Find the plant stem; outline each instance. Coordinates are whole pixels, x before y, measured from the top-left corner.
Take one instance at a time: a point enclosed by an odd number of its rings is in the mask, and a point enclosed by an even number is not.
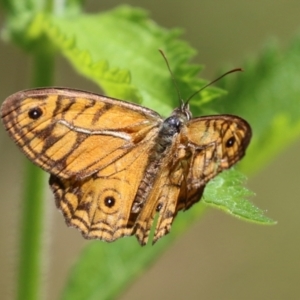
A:
[[[20,256],[18,275],[18,280],[17,299],[22,299],[35,300],[41,298],[42,258],[42,238],[44,214],[43,210],[44,206],[43,200],[45,183],[44,178],[44,173],[27,160],[25,164],[24,185],[24,194],[21,225],[20,248],[19,246]],[[52,81],[54,65],[54,52],[44,47],[34,52],[33,61],[33,74],[32,83],[33,87],[51,85]],[[44,45],[43,41],[39,41]]]

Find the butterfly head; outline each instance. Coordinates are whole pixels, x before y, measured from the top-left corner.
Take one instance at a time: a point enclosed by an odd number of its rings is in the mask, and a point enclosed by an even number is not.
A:
[[[190,111],[189,104],[187,103],[182,102],[182,105],[181,103],[180,107],[174,109],[171,115],[171,116],[175,116],[183,123],[187,122],[188,121],[192,118],[192,112]]]

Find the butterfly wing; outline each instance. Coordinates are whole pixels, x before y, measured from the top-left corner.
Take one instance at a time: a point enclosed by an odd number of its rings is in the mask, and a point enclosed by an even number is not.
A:
[[[154,234],[153,243],[165,235],[170,231],[173,219],[176,215],[176,206],[180,192],[180,190],[184,169],[180,168],[174,171],[170,165],[162,168],[160,174],[158,174],[157,179],[152,187],[151,192],[136,221],[134,232],[141,245],[145,245],[148,240],[150,232],[156,212],[159,214]]]
[[[131,234],[136,215],[131,212],[131,206],[140,182],[147,166],[149,152],[152,148],[157,131],[162,121],[159,115],[153,111],[136,105],[90,93],[74,90],[47,88],[21,92],[14,94],[7,99],[2,106],[1,112],[4,125],[11,136],[30,160],[51,174],[50,185],[55,195],[56,205],[63,213],[68,225],[77,227],[86,238],[98,238],[107,241],[112,241],[122,236]]]
[[[205,186],[209,180],[213,178],[222,171],[231,167],[243,157],[251,139],[252,133],[250,125],[243,119],[239,117],[231,115],[218,115],[196,118],[188,122],[184,134],[188,142],[186,150],[190,158],[188,163],[189,167],[184,183],[184,188],[182,188],[180,200],[177,209],[187,209],[192,206],[195,202],[199,201]]]
[[[132,207],[134,198],[147,165],[148,153],[151,149],[151,142],[144,144],[139,144],[127,154],[122,157],[117,161],[104,168],[91,176],[83,180],[69,179],[61,179],[54,175],[50,176],[50,185],[55,195],[56,203],[57,207],[63,212],[66,222],[70,226],[77,227],[81,232],[85,238],[96,238],[110,242],[127,235],[131,235],[137,214],[132,212]]]
[[[238,117],[230,115],[218,115],[192,119],[184,125],[170,148],[170,152],[161,163],[162,167],[152,188],[152,191],[137,220],[135,227],[135,234],[142,245],[147,242],[152,223],[156,212],[159,213],[153,240],[155,242],[170,231],[172,223],[178,211],[187,209],[200,200],[204,191],[206,183],[222,171],[229,168],[242,158],[250,141],[251,135],[251,129],[248,123],[244,120]]]
[[[140,106],[94,94],[75,90],[52,88],[44,88],[19,92],[8,97],[2,106],[1,112],[4,125],[11,136],[30,160],[48,172],[63,178],[76,177],[80,179],[87,177],[117,160],[143,140],[153,128],[157,127],[161,121],[160,116],[153,111]]]

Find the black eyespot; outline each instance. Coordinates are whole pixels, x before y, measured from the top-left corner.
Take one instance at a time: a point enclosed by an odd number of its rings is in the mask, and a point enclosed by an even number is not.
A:
[[[104,201],[105,205],[110,208],[114,206],[115,204],[115,198],[110,196],[109,196],[105,198]]]
[[[156,208],[156,210],[158,213],[161,209],[163,205],[160,203],[159,203]]]
[[[226,147],[228,148],[233,146],[236,140],[235,141],[235,137],[233,137],[229,138],[226,142]]]
[[[42,109],[40,107],[37,107],[30,109],[28,113],[29,118],[30,118],[35,120],[41,117],[43,113]]]

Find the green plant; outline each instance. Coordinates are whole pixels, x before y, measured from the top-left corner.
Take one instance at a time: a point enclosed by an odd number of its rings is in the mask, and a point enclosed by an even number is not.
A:
[[[187,63],[195,52],[184,42],[179,40],[180,31],[166,31],[152,22],[142,10],[124,7],[103,14],[87,15],[81,12],[80,2],[70,0],[64,8],[52,7],[50,0],[45,7],[38,7],[38,1],[1,1],[8,13],[5,36],[29,52],[34,60],[33,86],[51,85],[53,80],[53,64],[55,52],[59,52],[66,57],[79,73],[99,84],[109,96],[134,101],[158,111],[163,115],[167,115],[178,104],[176,95],[168,72],[157,49],[162,48],[167,55],[183,96],[187,97],[206,82],[195,77],[201,68]],[[221,82],[224,89],[230,89],[232,101],[227,100],[224,91],[216,88],[208,88],[191,102],[194,115],[201,115],[213,112],[228,112],[244,116],[254,128],[254,138],[245,160],[238,166],[242,171],[249,174],[254,173],[298,136],[300,132],[299,111],[297,100],[298,88],[293,75],[299,55],[299,41],[295,41],[288,54],[283,57],[274,46],[266,49],[262,57],[247,64],[247,72],[241,76],[230,76]],[[204,206],[199,204],[176,220],[171,234],[152,247],[148,245],[142,250],[133,238],[123,239],[112,244],[105,244],[101,242],[91,242],[82,254],[71,273],[62,298],[67,299],[95,299],[113,297],[164,250],[188,226],[202,213]],[[19,280],[19,298],[38,299],[39,274],[41,267],[38,263],[41,249],[41,220],[43,213],[41,205],[42,183],[36,181],[40,176],[40,171],[29,165],[26,185],[24,194],[25,204],[24,219]],[[230,170],[217,177],[207,188],[203,202],[222,208],[240,217],[263,223],[274,223],[243,198],[251,194],[241,184],[244,178],[238,171]],[[278,82],[289,88],[277,90]],[[289,105],[284,104],[281,99],[289,99]],[[264,103],[265,99],[272,99],[273,103]],[[118,266],[110,264],[117,258]],[[257,111],[257,107],[268,108]],[[95,259],[102,262],[95,265]],[[289,78],[282,75],[289,73]]]

